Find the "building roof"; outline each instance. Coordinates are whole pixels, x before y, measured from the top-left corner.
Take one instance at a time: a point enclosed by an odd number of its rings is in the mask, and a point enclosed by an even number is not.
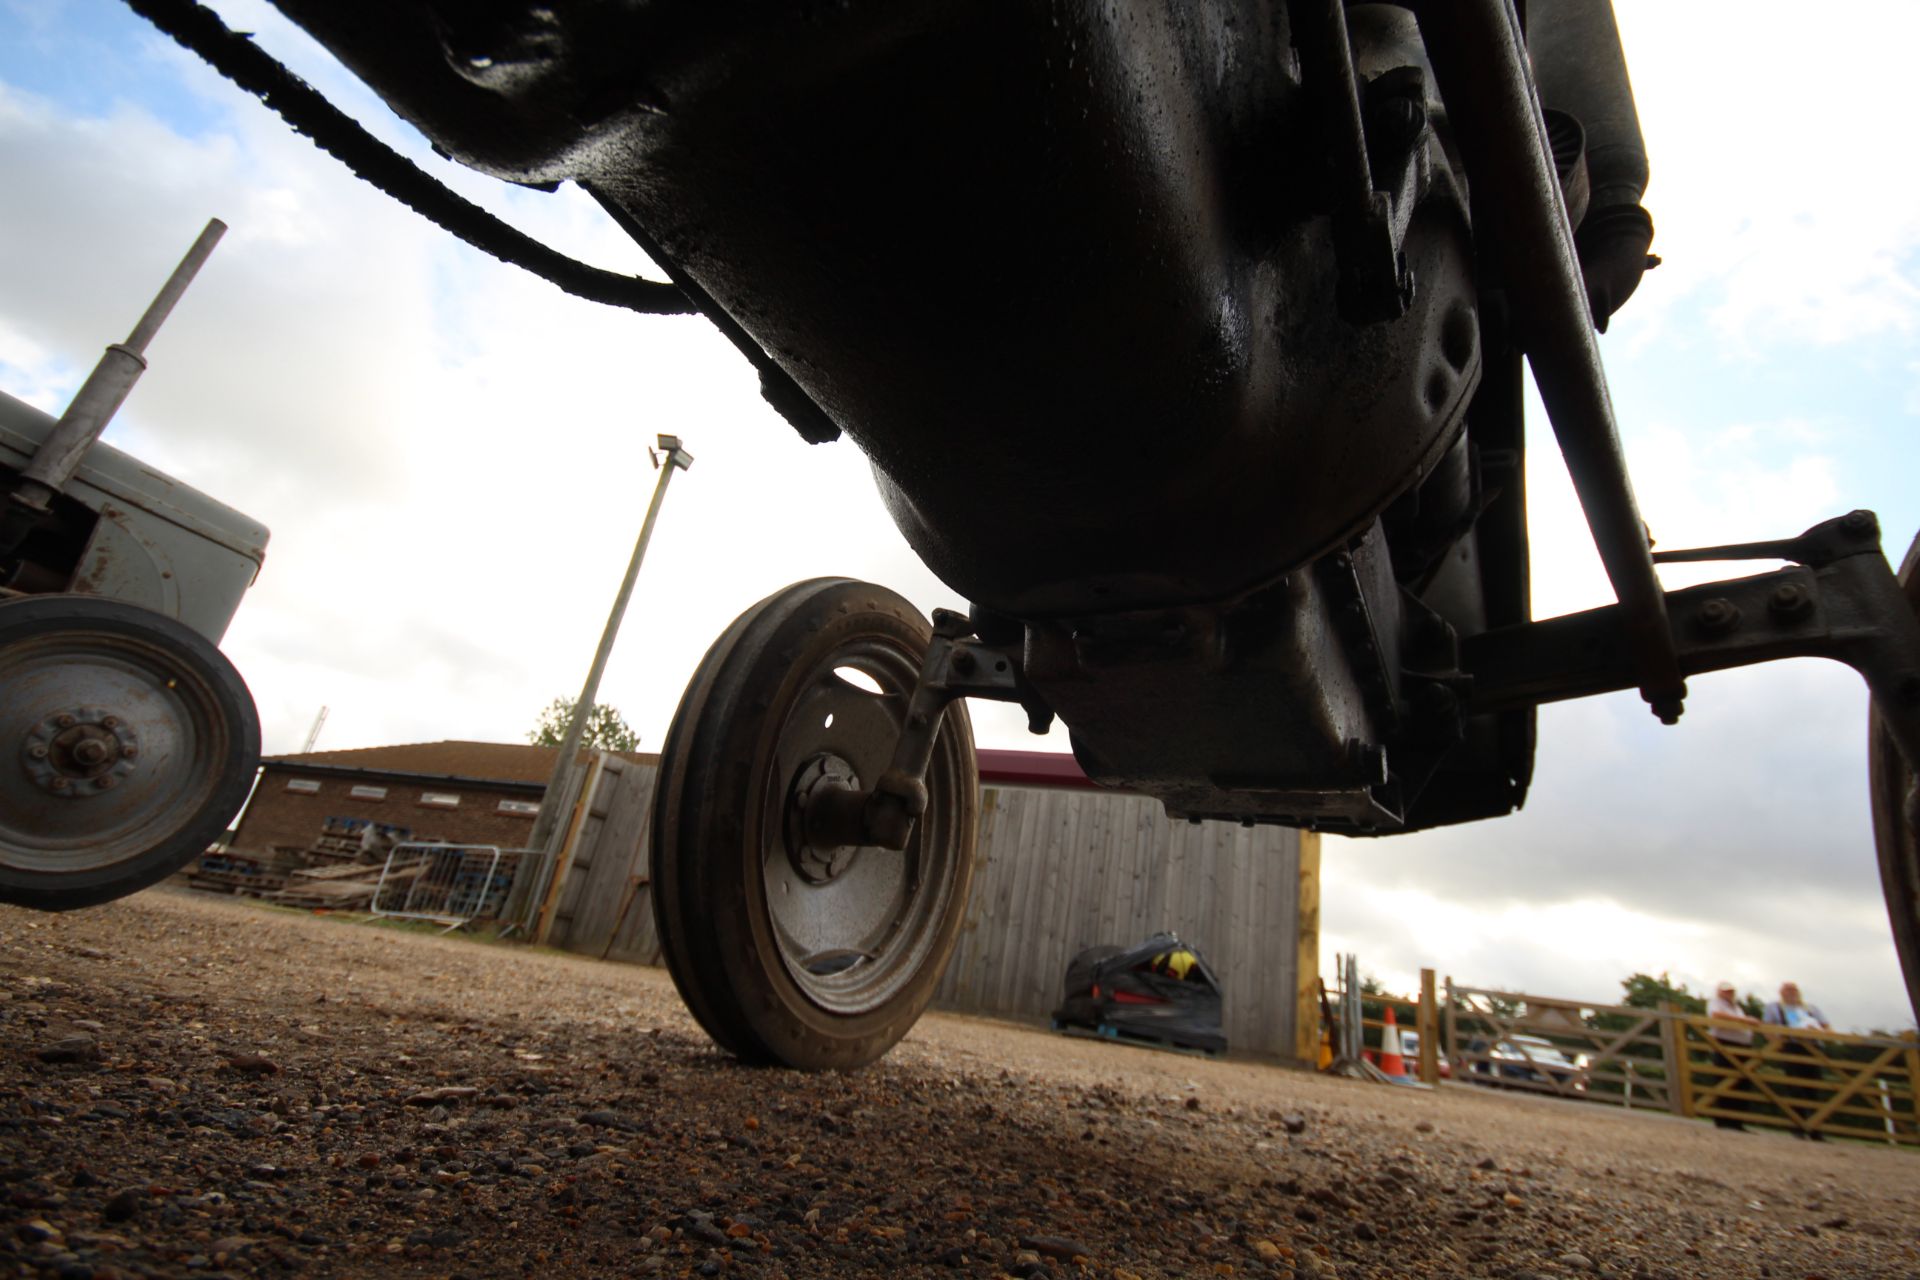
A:
[[[525,744],[448,740],[442,741],[284,755],[263,759],[262,766],[295,769],[304,766],[375,773],[443,777],[544,785],[551,775],[558,748]],[[615,752],[622,757],[637,763],[656,764],[658,756],[639,752]]]

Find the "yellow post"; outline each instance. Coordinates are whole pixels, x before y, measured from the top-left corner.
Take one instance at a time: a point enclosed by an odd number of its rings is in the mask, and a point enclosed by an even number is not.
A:
[[[1671,1002],[1661,1001],[1660,1011],[1664,1016],[1660,1020],[1662,1046],[1666,1069],[1670,1112],[1683,1117],[1694,1118],[1694,1104],[1684,1023]]]
[[[1418,1013],[1420,1026],[1419,1080],[1429,1085],[1437,1086],[1439,1079],[1438,1027],[1439,1021],[1436,1000],[1436,974],[1432,968],[1423,968],[1420,975],[1421,987]]]
[[[1909,1122],[1914,1126],[1916,1133],[1920,1133],[1920,1035],[1909,1032],[1901,1038],[1915,1042],[1916,1047],[1906,1050],[1904,1054],[1907,1074],[1909,1108],[1912,1113],[1909,1117]]]
[[[1318,832],[1300,831],[1298,846],[1296,989],[1294,1054],[1299,1062],[1311,1068],[1318,1064],[1320,1041],[1319,960],[1320,936],[1320,836]]]
[[[555,855],[553,873],[529,934],[529,940],[536,945],[544,945],[548,939],[567,876],[571,870],[584,823],[592,806],[606,757],[605,752],[595,751],[563,840]]]

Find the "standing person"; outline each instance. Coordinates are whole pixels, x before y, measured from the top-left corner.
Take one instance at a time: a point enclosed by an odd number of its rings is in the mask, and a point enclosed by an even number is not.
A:
[[[1722,1044],[1750,1047],[1755,1036],[1750,1027],[1760,1022],[1743,1011],[1738,1004],[1736,987],[1730,982],[1720,982],[1708,1006],[1707,1015],[1714,1020],[1709,1029],[1710,1038]],[[1735,1073],[1720,1102],[1721,1109],[1736,1112],[1748,1112],[1751,1108],[1751,1099],[1746,1095],[1745,1080],[1740,1077],[1732,1057],[1723,1052],[1716,1052],[1718,1064]],[[1744,1131],[1744,1125],[1738,1117],[1714,1116],[1713,1122],[1717,1128]],[[1751,1024],[1743,1027],[1732,1023]]]
[[[1830,1024],[1818,1006],[1805,1002],[1797,984],[1790,981],[1782,984],[1779,990],[1779,1000],[1766,1006],[1763,1019],[1765,1023],[1799,1031],[1830,1029]],[[1787,1076],[1797,1079],[1819,1080],[1821,1070],[1811,1046],[1804,1039],[1787,1036],[1780,1037],[1779,1052],[1789,1058],[1782,1064]],[[1782,1095],[1817,1104],[1819,1089],[1801,1086],[1782,1086]],[[1824,1140],[1824,1134],[1802,1129],[1796,1122],[1796,1132],[1816,1141]],[[1804,1117],[1789,1115],[1797,1122]],[[1814,1107],[1809,1105],[1806,1112],[1810,1115]]]

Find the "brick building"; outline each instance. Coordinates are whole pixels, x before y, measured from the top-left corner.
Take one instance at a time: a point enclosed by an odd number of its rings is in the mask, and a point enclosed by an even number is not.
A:
[[[267,853],[275,849],[309,849],[323,839],[338,839],[373,822],[397,837],[521,848],[529,836],[558,748],[506,743],[443,741],[281,756],[263,759],[259,781],[229,844],[237,852]],[[640,753],[619,753],[636,762],[653,763],[658,757]]]

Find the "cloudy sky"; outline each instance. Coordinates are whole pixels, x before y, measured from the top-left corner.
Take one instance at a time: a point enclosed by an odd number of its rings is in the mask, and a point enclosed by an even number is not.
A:
[[[955,602],[895,534],[851,445],[808,448],[759,399],[747,365],[698,318],[644,318],[581,302],[468,249],[357,181],[260,107],[109,0],[0,0],[0,388],[57,413],[109,341],[119,341],[209,215],[233,228],[149,354],[154,364],[107,438],[272,526],[270,558],[224,644],[254,688],[269,753],[297,750],[321,705],[330,708],[323,748],[453,738],[519,740],[545,702],[577,690],[654,479],[644,449],[658,431],[679,432],[699,461],[674,487],[602,694],[657,745],[684,682],[712,637],[745,605],[794,579],[835,572],[892,584],[925,607]],[[1643,508],[1663,547],[1779,536],[1860,505],[1879,510],[1896,553],[1920,525],[1920,176],[1906,163],[1907,78],[1887,51],[1920,44],[1920,5],[1846,3],[1823,25],[1789,4],[1620,1],[1618,8],[1655,176],[1648,196],[1664,260],[1602,342]],[[1661,729],[1632,694],[1545,709],[1534,799],[1519,817],[1417,837],[1325,846],[1325,938],[1395,985],[1429,964],[1463,982],[1604,1000],[1629,971],[1667,971],[1698,989],[1724,975],[1757,992],[1795,977],[1841,1026],[1910,1026],[1880,898],[1865,798],[1865,691],[1849,671],[1808,660],[1699,679],[1680,728]],[[525,230],[605,267],[647,271],[643,257],[578,192],[522,192],[442,164],[374,98],[264,4],[223,0],[215,7],[396,147]],[[1541,418],[1530,463],[1537,613],[1545,616],[1607,602],[1607,590]],[[1016,712],[975,709],[985,745],[1034,746]]]

